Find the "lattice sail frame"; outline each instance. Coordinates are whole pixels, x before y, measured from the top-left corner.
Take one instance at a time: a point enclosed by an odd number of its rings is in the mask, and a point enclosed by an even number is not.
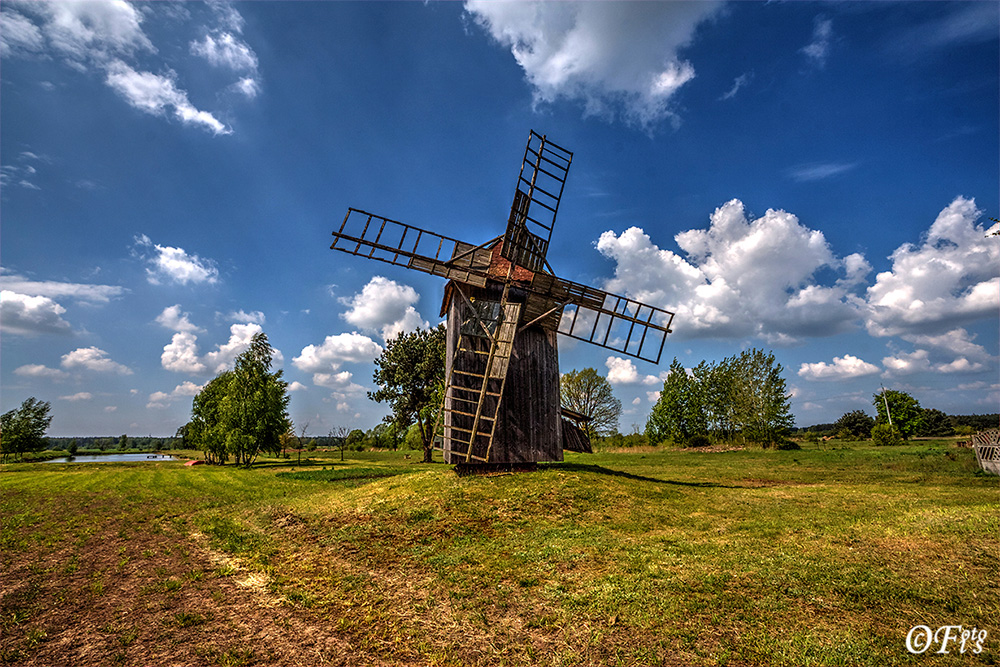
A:
[[[515,336],[525,328],[535,325],[658,365],[675,313],[555,276],[545,258],[573,154],[531,130],[505,233],[478,246],[350,207],[330,248],[439,276],[452,281],[482,329],[482,336],[460,326],[455,354],[476,360],[471,371],[456,371],[454,361],[435,425],[435,447],[471,462],[488,462]],[[495,308],[476,308],[461,288],[461,284],[484,288],[490,282],[504,284],[503,295]],[[526,292],[525,303],[513,303],[507,298],[512,285]]]

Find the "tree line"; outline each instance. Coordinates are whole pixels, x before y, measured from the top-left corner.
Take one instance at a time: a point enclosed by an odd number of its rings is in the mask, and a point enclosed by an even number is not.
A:
[[[794,423],[781,364],[777,363],[773,353],[754,348],[716,362],[702,361],[689,371],[674,357],[659,397],[646,424],[646,435],[652,445],[668,441],[678,444],[704,445],[712,441],[749,442],[767,446],[783,444]]]

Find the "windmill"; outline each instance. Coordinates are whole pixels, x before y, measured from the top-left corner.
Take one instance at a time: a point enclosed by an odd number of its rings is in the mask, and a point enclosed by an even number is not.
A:
[[[574,449],[573,425],[563,417],[582,418],[560,408],[557,333],[657,364],[674,315],[669,311],[557,277],[545,259],[573,153],[531,130],[522,162],[506,229],[502,235],[475,245],[350,207],[330,248],[447,278],[441,316],[447,315],[446,386],[435,426],[434,447],[443,451],[447,463],[482,465],[532,464],[539,461],[562,461],[564,447]]]

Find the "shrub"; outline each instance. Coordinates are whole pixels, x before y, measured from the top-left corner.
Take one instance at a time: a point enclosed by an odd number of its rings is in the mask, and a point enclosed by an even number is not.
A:
[[[704,447],[712,445],[710,438],[707,435],[701,434],[695,434],[687,439],[687,447]]]
[[[901,433],[894,425],[890,425],[886,423],[876,424],[872,429],[871,434],[873,443],[877,446],[893,446],[903,444],[903,438]]]

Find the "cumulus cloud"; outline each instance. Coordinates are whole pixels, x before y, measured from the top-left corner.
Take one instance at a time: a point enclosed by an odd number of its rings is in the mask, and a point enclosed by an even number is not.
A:
[[[389,340],[400,333],[428,327],[428,322],[422,318],[413,306],[420,298],[415,289],[381,276],[374,276],[357,295],[340,300],[343,304],[349,306],[349,310],[342,314],[343,319],[355,326],[367,331],[378,331],[384,340]]]
[[[292,359],[292,364],[300,370],[313,374],[313,381],[315,385],[330,387],[349,382],[351,374],[346,372],[336,373],[343,363],[370,362],[383,352],[383,348],[369,337],[355,332],[328,336],[320,346],[309,345],[304,348],[299,356]]]
[[[832,363],[821,362],[811,363],[803,363],[797,374],[807,380],[843,380],[873,375],[879,372],[878,367],[852,355],[847,354],[842,357],[834,357]]]
[[[80,368],[96,372],[113,373],[124,375],[130,375],[134,372],[126,366],[113,361],[103,349],[93,346],[74,350],[61,357],[61,364],[63,368],[69,369]]]
[[[242,310],[237,311],[233,311],[224,316],[228,320],[239,323],[254,323],[262,325],[266,323],[266,316],[260,311],[253,311],[249,313]]]
[[[957,328],[940,335],[902,335],[902,339],[914,345],[915,349],[910,352],[896,350],[895,354],[885,357],[883,361],[887,375],[893,376],[909,374],[926,371],[949,374],[956,373],[972,373],[984,370],[996,360],[984,347],[974,342],[975,336],[963,328]]]
[[[657,384],[661,382],[661,378],[655,375],[650,375],[640,376],[639,372],[632,361],[621,357],[610,356],[606,359],[605,364],[608,370],[607,377],[608,382],[613,385],[641,384],[649,385]]]
[[[294,381],[289,384],[287,388],[288,392],[292,392],[301,391],[307,390],[307,386],[297,381]]]
[[[981,214],[972,199],[958,197],[938,215],[921,244],[904,244],[892,254],[892,269],[877,275],[874,284],[867,289],[867,330],[875,336],[890,336],[903,334],[930,335],[950,330],[959,325],[995,315],[1000,305],[1000,244],[986,237],[986,230],[976,223]]]
[[[206,34],[201,41],[193,41],[190,45],[191,52],[204,58],[213,66],[228,68],[238,72],[251,71],[256,71],[258,64],[256,55],[247,44],[231,33],[224,31],[215,36]]]
[[[149,265],[146,270],[148,282],[155,285],[170,283],[185,285],[206,283],[213,284],[217,282],[219,273],[213,260],[201,258],[197,255],[191,255],[181,248],[172,247],[155,244],[145,235],[136,236],[133,253],[146,260]]]
[[[181,384],[176,386],[170,393],[159,391],[150,394],[146,407],[150,409],[159,409],[166,408],[177,399],[195,397],[204,387],[204,385],[198,385],[190,381],[186,381]]]
[[[60,304],[45,296],[31,296],[7,290],[0,290],[0,323],[5,334],[27,336],[42,334],[71,334],[71,326],[61,315],[67,311]]]
[[[155,48],[142,29],[142,13],[129,3],[122,0],[109,0],[104,2],[25,2],[3,8],[4,33],[8,33],[10,24],[14,26],[10,34],[5,34],[3,41],[7,55],[23,56],[49,50],[79,70],[104,62],[117,55],[131,55],[137,52],[156,52]]]
[[[198,353],[197,336],[189,332],[179,332],[174,334],[170,342],[164,346],[161,356],[161,364],[164,369],[175,372],[194,374],[200,374],[207,371],[207,367],[200,358]]]
[[[616,262],[615,277],[606,284],[605,288],[678,313],[673,326],[677,337],[705,336],[723,338],[755,336],[775,344],[790,344],[804,337],[833,335],[854,329],[860,312],[856,297],[851,293],[852,281],[864,268],[855,256],[849,263],[834,256],[822,232],[804,227],[795,215],[779,210],[768,210],[763,217],[750,220],[741,201],[734,199],[714,211],[708,229],[691,229],[674,236],[684,255],[657,247],[643,230],[634,226],[619,234],[609,231],[602,234],[597,244],[598,251]],[[832,285],[815,284],[814,275],[821,269],[832,269],[844,276]]]
[[[179,304],[165,308],[155,321],[166,328],[178,332],[194,333],[195,332],[204,331],[189,321],[189,314],[181,312],[181,306]]]
[[[717,13],[723,3],[625,3],[491,2],[487,0],[471,0],[465,4],[466,13],[497,42],[510,50],[532,88],[536,103],[548,103],[563,99],[583,103],[585,115],[622,116],[629,122],[646,127],[673,116],[668,103],[675,92],[696,75],[693,65],[679,57],[678,51],[693,40],[697,26]]]
[[[343,363],[352,362],[369,362],[375,359],[384,349],[371,338],[355,332],[328,336],[320,346],[312,345],[306,346],[298,357],[293,358],[292,364],[300,370],[313,373],[337,370]]]
[[[161,364],[164,369],[175,372],[191,374],[218,373],[232,367],[237,356],[249,348],[251,340],[255,334],[262,332],[262,327],[256,323],[235,323],[230,326],[230,334],[227,342],[217,345],[215,350],[208,352],[203,355],[199,353],[198,337],[190,331],[179,331],[173,335],[171,340],[163,349],[161,356]],[[285,359],[280,350],[273,348],[272,366],[280,366]]]

